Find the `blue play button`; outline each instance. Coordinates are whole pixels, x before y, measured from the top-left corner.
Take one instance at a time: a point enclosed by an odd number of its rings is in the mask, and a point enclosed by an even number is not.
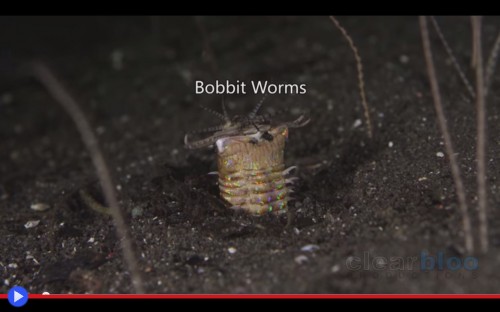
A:
[[[27,303],[28,299],[28,293],[25,288],[18,286],[14,286],[16,287],[11,288],[8,293],[8,300],[11,305],[15,307],[21,307],[25,305]]]

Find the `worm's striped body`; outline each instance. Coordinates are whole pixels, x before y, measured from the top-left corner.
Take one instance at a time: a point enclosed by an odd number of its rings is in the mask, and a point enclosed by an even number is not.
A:
[[[239,136],[222,138],[217,141],[219,186],[221,196],[235,207],[240,207],[250,212],[260,214],[266,211],[282,211],[286,209],[289,191],[284,172],[284,149],[288,131],[286,126],[272,128],[269,132],[274,138],[270,141],[264,139],[255,141],[252,136]]]
[[[286,211],[291,190],[290,185],[294,178],[287,177],[292,167],[285,169],[284,160],[284,150],[289,128],[303,126],[310,121],[301,116],[295,121],[271,126],[271,122],[262,116],[257,116],[256,113],[261,103],[244,119],[237,117],[230,121],[225,113],[222,118],[226,121],[224,126],[212,128],[217,131],[208,138],[193,142],[188,142],[186,134],[185,143],[187,148],[199,148],[216,144],[220,195],[228,204],[231,208],[242,209],[254,214],[262,214],[266,212],[273,212],[277,213]]]

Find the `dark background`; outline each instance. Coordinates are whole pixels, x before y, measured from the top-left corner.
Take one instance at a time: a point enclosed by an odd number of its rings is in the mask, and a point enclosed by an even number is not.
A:
[[[491,251],[478,259],[480,267],[475,271],[421,272],[418,264],[406,270],[348,270],[345,261],[350,257],[419,258],[422,251],[434,256],[443,251],[445,257],[468,258],[463,247],[463,234],[447,158],[436,155],[445,152],[429,92],[417,17],[338,17],[357,44],[364,62],[367,95],[375,131],[373,141],[366,138],[362,111],[353,56],[344,38],[327,17],[34,17],[0,17],[0,292],[5,292],[16,283],[33,292],[112,293],[133,292],[110,216],[93,211],[81,198],[82,189],[103,204],[103,198],[91,161],[70,119],[35,80],[22,74],[25,62],[35,59],[46,61],[78,99],[98,136],[117,186],[121,207],[126,210],[148,293],[487,293],[498,292],[500,263],[499,166],[498,79],[494,79],[488,100],[488,184]],[[299,165],[299,182],[288,215],[255,217],[227,210],[218,198],[216,180],[206,174],[216,169],[212,149],[190,151],[183,148],[184,133],[218,123],[214,117],[198,108],[198,103],[220,110],[221,96],[194,95],[194,80],[231,79],[307,83],[307,95],[269,95],[262,111],[289,110],[276,118],[290,120],[307,111],[313,120],[307,127],[291,130],[286,152],[286,165]],[[475,107],[448,60],[437,38],[433,33],[433,47],[446,110],[467,191],[471,212],[476,216]],[[462,66],[472,81],[470,23],[467,17],[448,17],[438,19]],[[248,94],[226,98],[231,115],[248,112],[262,96]],[[498,18],[488,17],[484,21],[484,48],[488,53],[500,28]],[[113,69],[111,55],[123,55],[123,68]],[[33,203],[46,203],[51,207],[42,213],[29,208]],[[41,221],[36,227],[26,229],[24,225],[31,220]]]

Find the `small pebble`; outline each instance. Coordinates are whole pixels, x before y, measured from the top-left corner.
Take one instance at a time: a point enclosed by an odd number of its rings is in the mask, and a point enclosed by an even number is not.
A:
[[[332,109],[333,111],[334,106],[332,101],[330,99],[327,104],[327,110],[331,111]]]
[[[23,226],[27,229],[33,228],[37,226],[40,222],[40,220],[31,220],[29,221]]]
[[[14,269],[18,268],[18,267],[17,263],[9,263],[7,267],[10,268]]]
[[[35,203],[31,205],[30,208],[35,211],[45,211],[49,209],[51,207],[47,204],[43,203]]]
[[[399,58],[399,61],[404,64],[407,64],[409,62],[409,58],[408,56],[403,54],[403,56],[402,54]]]
[[[331,271],[332,273],[336,273],[340,271],[340,265],[336,264],[337,265],[332,266]]]
[[[318,250],[321,248],[317,245],[311,244],[310,244],[303,246],[301,249],[301,251],[306,252],[313,252]]]
[[[437,151],[436,156],[442,158],[444,157],[444,153],[442,152],[438,152]]]
[[[5,189],[0,185],[0,200],[4,200],[8,198],[8,195]]]
[[[193,78],[191,71],[188,69],[183,68],[179,68],[179,73],[182,78],[183,79],[185,83],[192,83],[190,82],[194,79]]]
[[[304,255],[300,255],[296,257],[295,256],[294,260],[297,264],[301,265],[306,263],[310,260]]]
[[[39,265],[39,263],[36,258],[35,258],[31,255],[27,255],[26,258],[26,260],[32,260],[35,264]]]
[[[233,247],[229,247],[228,250],[229,253],[231,254],[235,254],[237,250],[237,249]]]
[[[89,238],[90,239],[86,242],[90,243],[94,243],[95,239],[96,238],[93,237]]]
[[[356,128],[362,125],[362,123],[361,119],[356,119],[353,124],[352,127],[352,128]]]
[[[391,148],[395,145],[394,144],[391,140],[388,144],[388,147]]]

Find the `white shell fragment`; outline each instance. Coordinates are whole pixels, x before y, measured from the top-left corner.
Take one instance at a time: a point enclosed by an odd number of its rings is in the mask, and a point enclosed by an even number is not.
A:
[[[216,142],[217,149],[218,153],[222,153],[224,150],[225,146],[224,144],[227,139],[218,139]]]
[[[298,255],[298,256],[294,258],[294,260],[297,264],[301,265],[306,263],[310,260],[306,257],[308,256],[302,255]]]
[[[353,124],[352,127],[353,129],[358,127],[362,125],[362,120],[360,119],[356,119]]]
[[[313,252],[318,250],[321,248],[317,245],[313,244],[309,244],[304,246],[301,248],[301,251],[306,252]]]
[[[436,156],[442,158],[444,157],[444,153],[442,152],[438,152],[437,151]]]
[[[48,210],[51,207],[47,204],[43,203],[35,203],[31,205],[30,208],[35,211],[40,211],[40,212]]]
[[[25,224],[24,225],[25,228],[28,229],[36,227],[40,222],[40,220],[31,220],[29,221]]]
[[[232,254],[236,253],[237,249],[233,247],[229,247],[228,250],[229,253]]]

